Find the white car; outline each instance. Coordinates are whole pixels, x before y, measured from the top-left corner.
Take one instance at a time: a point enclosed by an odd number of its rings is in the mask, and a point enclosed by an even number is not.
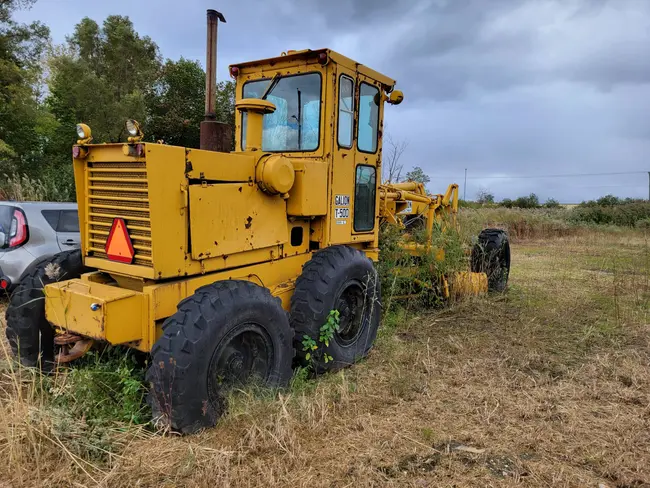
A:
[[[77,203],[23,202],[0,201],[0,290],[11,291],[29,271],[42,261],[62,251],[79,248],[80,240]]]

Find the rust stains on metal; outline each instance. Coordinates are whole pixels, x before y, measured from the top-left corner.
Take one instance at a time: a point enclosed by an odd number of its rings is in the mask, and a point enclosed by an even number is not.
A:
[[[63,334],[55,337],[55,343],[60,342],[61,348],[56,357],[56,362],[60,364],[70,362],[81,357],[89,351],[93,344],[93,339],[87,338],[82,338],[73,334]]]

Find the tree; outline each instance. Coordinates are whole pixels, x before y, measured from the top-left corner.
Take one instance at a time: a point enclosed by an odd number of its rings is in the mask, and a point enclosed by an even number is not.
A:
[[[178,61],[167,60],[162,70],[162,75],[152,86],[148,91],[146,101],[148,115],[146,120],[145,131],[147,138],[153,140],[162,139],[165,143],[189,147],[199,147],[199,126],[204,117],[205,73],[199,63],[182,58]]]
[[[389,135],[385,138],[386,144],[384,150],[384,180],[389,183],[395,183],[399,182],[404,165],[399,162],[403,153],[408,146],[408,141],[402,140],[395,140]]]
[[[421,183],[425,185],[430,182],[430,177],[425,173],[421,167],[417,166],[410,171],[406,173],[405,179],[408,181],[412,181]]]
[[[596,200],[597,205],[604,206],[612,206],[617,205],[621,203],[621,200],[617,197],[613,195],[609,194],[608,195],[601,197],[600,198]]]
[[[0,174],[7,172],[33,172],[45,141],[53,122],[40,102],[40,84],[42,73],[42,55],[49,41],[49,29],[39,21],[29,25],[17,24],[11,17],[14,11],[23,7],[31,7],[35,0],[1,0],[0,5]]]
[[[162,140],[166,143],[188,147],[200,147],[200,123],[205,117],[205,73],[199,63],[182,58],[178,61],[167,60],[160,77],[149,90],[146,97],[147,117],[145,130],[147,138],[153,140]],[[235,83],[231,81],[223,81],[217,84],[216,99],[216,113],[218,121],[231,124],[234,135],[235,104]]]
[[[507,208],[511,208],[514,206],[514,202],[510,199],[508,198],[504,198],[500,203],[499,205]]]
[[[546,208],[559,208],[560,206],[560,204],[556,199],[552,198],[548,198],[545,203],[544,206]]]
[[[478,191],[477,196],[477,202],[481,204],[490,204],[494,203],[495,199],[494,200],[494,195],[484,188],[482,188]]]
[[[126,138],[125,120],[132,118],[144,121],[146,114],[144,93],[153,85],[159,74],[160,64],[157,45],[148,37],[139,37],[128,17],[118,16],[108,16],[101,27],[93,20],[86,18],[76,25],[74,33],[67,40],[67,49],[60,49],[49,59],[50,75],[48,83],[50,92],[47,102],[53,114],[61,124],[54,139],[52,151],[57,154],[68,154],[70,145],[74,142],[75,136],[73,129],[75,123],[82,121],[91,125],[95,142],[117,142]]]
[[[529,196],[517,198],[513,203],[513,207],[524,208],[535,208],[539,207],[539,198],[535,193],[531,193]]]
[[[232,124],[233,132],[234,135],[235,119],[235,93],[236,83],[231,80],[227,81],[222,81],[217,83],[216,96],[216,121]]]
[[[220,122],[231,124],[233,138],[232,141],[232,147],[235,148],[235,93],[236,83],[230,80],[217,83],[216,98],[216,120]]]

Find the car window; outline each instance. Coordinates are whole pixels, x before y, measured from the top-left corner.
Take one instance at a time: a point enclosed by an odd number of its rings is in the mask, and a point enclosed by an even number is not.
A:
[[[52,229],[52,230],[56,231],[59,219],[60,210],[43,210],[41,213],[48,223]]]
[[[13,215],[14,207],[6,205],[0,205],[0,232],[7,234],[9,234]]]
[[[78,214],[76,210],[61,210],[59,220],[57,227],[57,232],[79,232],[79,227]]]

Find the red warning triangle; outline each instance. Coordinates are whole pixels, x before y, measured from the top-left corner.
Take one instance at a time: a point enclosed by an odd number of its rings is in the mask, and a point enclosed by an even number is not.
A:
[[[129,237],[125,221],[120,218],[115,218],[112,225],[105,247],[105,250],[109,259],[120,262],[130,264],[132,263],[135,253],[130,237]]]

